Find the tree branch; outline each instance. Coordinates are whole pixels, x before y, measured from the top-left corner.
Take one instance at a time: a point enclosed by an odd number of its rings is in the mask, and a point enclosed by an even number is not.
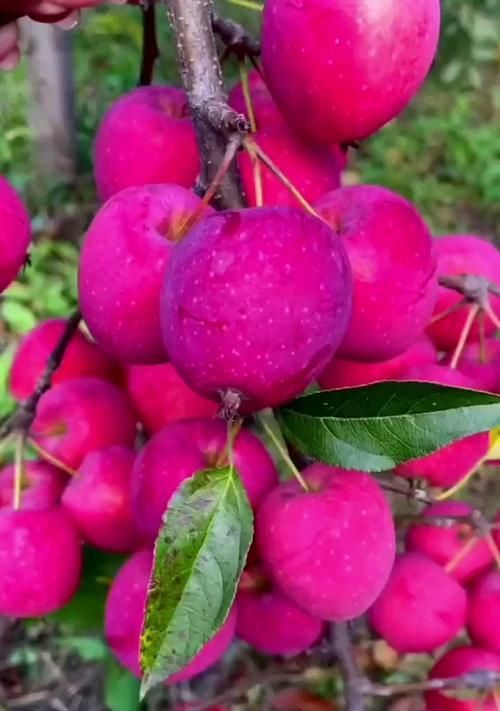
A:
[[[36,416],[36,410],[39,402],[44,393],[49,390],[52,384],[52,379],[55,372],[60,366],[66,350],[71,340],[77,329],[81,319],[81,312],[77,309],[68,319],[65,329],[48,360],[45,371],[40,378],[34,391],[28,399],[19,405],[17,409],[4,423],[0,428],[0,440],[1,440],[17,432],[27,435]]]
[[[257,57],[260,55],[260,47],[259,42],[249,35],[243,26],[236,22],[230,19],[222,17],[215,13],[212,13],[212,27],[214,31],[220,38],[226,47],[224,54],[222,59],[232,54],[240,61],[244,61],[247,57],[255,66]]]
[[[352,646],[350,628],[348,622],[341,622],[332,624],[331,628],[333,647],[337,657],[340,670],[344,685],[344,689],[345,705],[346,711],[363,711],[365,707],[363,697],[362,688],[363,678],[358,669]]]
[[[141,6],[143,33],[142,40],[142,53],[140,73],[138,86],[146,86],[151,84],[153,80],[155,63],[159,55],[159,49],[157,41],[156,22],[156,4],[155,0],[142,0]]]
[[[216,175],[225,155],[228,139],[232,134],[242,139],[250,129],[247,119],[230,108],[227,103],[223,87],[222,75],[211,21],[212,15],[212,0],[169,0],[168,5],[169,16],[176,38],[177,51],[183,83],[188,96],[198,139],[201,158],[200,184],[202,190],[206,191]],[[214,198],[215,205],[222,208],[239,208],[246,207],[237,170],[236,162],[233,162]]]
[[[442,679],[428,679],[421,681],[392,685],[376,684],[367,679],[362,680],[361,686],[363,694],[380,697],[387,697],[431,691],[453,690],[459,692],[461,691],[472,690],[480,692],[486,692],[494,689],[500,685],[500,672],[488,670],[477,670],[473,672],[465,673],[461,676]]]

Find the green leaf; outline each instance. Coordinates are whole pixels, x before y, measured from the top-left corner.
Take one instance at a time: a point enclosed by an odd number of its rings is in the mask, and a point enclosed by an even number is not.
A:
[[[113,658],[109,658],[106,668],[105,687],[105,701],[107,708],[111,711],[139,711],[140,707],[139,695],[140,685],[140,681],[120,665]]]
[[[454,441],[469,435],[487,431],[500,424],[500,397],[487,393],[420,382],[384,382],[358,388],[326,391],[301,397],[281,409],[278,415],[285,436],[302,452],[325,462],[345,468],[376,472],[390,469],[400,463],[427,455]]]
[[[141,691],[143,695],[152,687],[185,666],[218,631],[226,619],[234,599],[238,583],[252,539],[253,531],[253,515],[244,489],[238,474],[232,466],[222,469],[201,471],[182,485],[171,499],[156,544],[151,584],[141,642],[141,664],[144,674]]]
[[[47,618],[64,625],[73,632],[80,632],[101,631],[104,623],[104,613],[105,603],[111,582],[119,567],[123,564],[125,557],[102,552],[87,545],[84,549],[84,565],[82,579],[77,593],[65,607]]]

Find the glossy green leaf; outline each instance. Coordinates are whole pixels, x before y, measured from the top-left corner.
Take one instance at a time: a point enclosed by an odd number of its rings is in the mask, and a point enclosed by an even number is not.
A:
[[[184,483],[170,501],[156,545],[151,585],[141,641],[141,665],[145,673],[141,690],[144,695],[151,687],[185,666],[214,635],[223,624],[233,603],[238,583],[252,539],[253,531],[253,516],[246,494],[238,474],[231,466],[223,469],[202,471]]]
[[[303,396],[279,410],[278,417],[285,436],[302,452],[322,461],[345,468],[376,472],[391,469],[399,463],[424,456],[460,438],[489,430],[500,424],[500,397],[487,393],[420,382],[384,382],[358,388],[326,391]]]

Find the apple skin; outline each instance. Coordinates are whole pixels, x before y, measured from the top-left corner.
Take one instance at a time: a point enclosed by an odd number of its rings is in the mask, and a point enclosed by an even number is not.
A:
[[[27,399],[34,391],[39,379],[44,372],[49,358],[64,332],[67,324],[66,319],[50,319],[40,323],[22,338],[15,353],[9,376],[9,388],[13,397],[19,401]],[[92,377],[117,382],[119,378],[119,369],[117,364],[82,332],[77,329],[66,349],[60,365],[54,373],[52,380],[53,384],[80,377]]]
[[[472,642],[478,646],[500,655],[500,571],[492,570],[476,581],[469,593],[469,602],[467,622],[467,629]]]
[[[42,510],[0,510],[0,575],[2,582],[0,589],[0,615],[23,618],[43,616],[59,610],[69,601],[76,591],[80,581],[82,564],[81,544],[77,531],[67,514],[59,507]]]
[[[77,469],[88,452],[113,445],[133,446],[136,434],[136,417],[131,404],[125,394],[115,386],[104,381],[91,378],[81,378],[63,382],[47,391],[40,400],[31,430],[31,434],[38,445],[70,468]]]
[[[412,479],[419,478],[427,480],[432,486],[448,488],[457,483],[482,460],[489,448],[489,433],[485,432],[467,437],[454,442],[425,457],[409,461],[398,466],[394,471],[397,475]],[[438,365],[421,365],[410,369],[401,379],[437,383],[462,388],[477,389],[476,383],[465,375],[446,366]]]
[[[436,263],[433,243],[429,229],[414,206],[401,196],[385,188],[373,185],[358,185],[341,188],[325,195],[313,205],[321,216],[337,231],[347,251],[353,274],[353,308],[351,321],[338,353],[340,357],[357,360],[378,361],[389,359],[401,354],[421,337],[434,308],[437,291]]]
[[[175,249],[167,272],[162,296],[161,317],[165,346],[171,361],[188,385],[205,397],[220,399],[220,392],[235,391],[241,395],[241,411],[250,412],[284,403],[302,392],[319,375],[333,355],[345,332],[351,312],[351,273],[343,244],[325,223],[299,209],[267,207],[217,213],[200,221]]]
[[[152,364],[165,362],[166,358],[160,326],[160,294],[167,266],[183,223],[201,204],[200,198],[184,188],[174,185],[147,185],[127,189],[113,196],[96,214],[86,234],[82,248],[79,270],[79,296],[83,317],[98,344],[111,355],[123,362],[134,364]]]
[[[441,566],[446,567],[459,553],[467,542],[475,533],[470,524],[458,522],[449,526],[443,526],[432,520],[432,516],[470,516],[474,511],[473,507],[463,501],[443,501],[432,505],[426,508],[422,515],[424,519],[429,518],[428,523],[424,520],[409,526],[406,536],[406,549],[411,552],[418,552],[431,558]],[[449,574],[461,583],[466,584],[486,571],[494,561],[490,549],[485,539],[479,539],[472,550],[457,564]]]
[[[133,470],[131,483],[133,507],[138,525],[150,541],[154,543],[170,498],[183,481],[198,472],[224,463],[227,440],[227,426],[222,419],[184,419],[169,424],[154,435],[139,453]],[[234,462],[247,492],[251,505],[256,509],[264,497],[278,482],[278,473],[271,457],[259,439],[249,430],[241,429],[234,441]]]
[[[144,86],[136,88],[122,96],[109,107],[98,128],[94,146],[94,169],[98,195],[103,202],[119,191],[132,186],[173,183],[188,188],[194,187],[200,166],[200,162],[195,133],[185,92],[177,88],[169,86]]]
[[[236,634],[260,653],[270,655],[295,656],[304,652],[317,642],[325,630],[325,622],[306,613],[289,600],[272,582],[266,574],[262,565],[253,565],[245,570],[241,579],[236,599],[237,620],[236,625]]]
[[[395,532],[391,509],[376,480],[363,472],[347,471],[317,463],[305,469],[302,474],[310,489],[306,493],[296,480],[282,483],[266,497],[257,514],[256,538],[263,562],[275,582],[288,597],[306,612],[325,620],[340,621],[352,619],[364,613],[374,602],[386,584],[394,562],[395,552]]]
[[[141,550],[130,557],[118,572],[110,588],[105,609],[105,638],[111,650],[121,664],[137,677],[142,675],[139,663],[139,653],[140,637],[144,616],[153,555],[150,550]],[[219,660],[233,641],[236,618],[233,607],[223,626],[188,665],[167,679],[166,684],[172,684],[187,680],[203,672]]]
[[[418,553],[405,553],[397,558],[386,586],[369,611],[368,616],[371,625],[384,640],[399,653],[416,653],[431,652],[454,638],[465,624],[467,605],[467,596],[465,590],[433,560]]]
[[[286,126],[271,126],[259,130],[251,136],[257,144],[273,161],[305,199],[311,204],[325,193],[340,187],[340,177],[341,165],[333,151],[328,151],[321,147],[312,146],[304,142],[290,131]],[[277,176],[264,164],[260,163],[263,205],[274,206],[290,206],[301,207],[299,202]],[[253,159],[247,151],[241,151],[238,156],[238,163],[245,193],[250,207],[257,206]]]
[[[441,657],[432,669],[429,675],[429,679],[436,679],[456,677],[466,673],[482,670],[500,672],[500,656],[474,646],[462,646],[447,652]],[[486,699],[479,703],[479,696],[473,699],[463,700],[449,696],[449,692],[429,691],[424,694],[427,707],[433,711],[480,711],[497,711],[498,706],[490,693]]]
[[[170,363],[163,363],[158,365],[144,366],[129,366],[126,370],[126,390],[147,432],[153,434],[172,422],[187,418],[208,417],[215,416],[220,407],[214,401],[203,398],[189,387]]]
[[[437,258],[437,269],[438,277],[468,274],[484,277],[496,284],[500,283],[500,251],[490,242],[483,238],[473,235],[465,235],[459,234],[442,236],[435,241],[435,247]],[[427,333],[439,350],[453,351],[459,340],[467,315],[467,308],[463,308],[428,326]],[[440,285],[434,312],[435,317],[459,302],[461,297],[459,293]],[[478,342],[480,335],[479,323],[475,321],[466,342]],[[500,296],[490,296],[490,302],[497,316],[500,317]],[[485,335],[490,336],[494,333],[494,324],[486,317],[485,322]]]
[[[67,477],[55,467],[43,461],[35,460],[28,460],[23,463],[24,482],[22,480],[21,506],[22,510],[34,510],[51,508],[59,504],[67,482]],[[0,509],[12,507],[15,475],[15,468],[12,464],[0,469]]]
[[[360,386],[376,382],[391,380],[396,380],[410,368],[417,365],[437,363],[437,353],[431,341],[425,337],[410,346],[407,350],[391,359],[379,362],[370,362],[351,360],[335,356],[322,373],[318,380],[322,388],[326,390],[340,388]]]
[[[4,291],[16,277],[23,266],[25,262],[29,245],[31,240],[31,228],[29,215],[25,206],[19,195],[7,180],[0,174],[0,222],[1,226],[0,235],[0,293]],[[0,62],[2,58],[1,39],[0,35]]]
[[[389,3],[378,0],[315,0],[292,2],[285,0],[267,0],[264,7],[261,44],[264,73],[273,98],[291,125],[309,141],[322,144],[345,143],[361,140],[371,135],[400,113],[417,93],[424,81],[436,53],[440,26],[440,0],[401,0]]]
[[[136,458],[135,452],[130,448],[122,446],[114,446],[102,450],[90,452],[85,456],[76,476],[69,482],[61,501],[85,540],[96,547],[109,552],[127,553],[139,549],[144,543],[136,525],[132,509],[130,485],[131,472]]]

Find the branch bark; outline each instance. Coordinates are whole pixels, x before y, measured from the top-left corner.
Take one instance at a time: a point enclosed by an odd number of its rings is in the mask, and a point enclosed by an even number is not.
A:
[[[213,180],[224,157],[228,140],[231,135],[243,138],[250,129],[247,119],[230,108],[227,103],[223,87],[222,75],[212,25],[212,0],[168,0],[168,9],[170,20],[175,33],[178,58],[183,82],[189,101],[197,134],[201,158],[200,187],[204,193]],[[237,169],[236,162],[233,162],[214,197],[214,204],[221,208],[239,208],[246,207]]]
[[[138,86],[146,86],[151,84],[153,80],[155,63],[159,56],[159,50],[157,41],[156,20],[156,4],[155,0],[144,0],[144,4],[141,5],[142,23],[143,28],[142,45],[142,52],[140,72]]]
[[[51,388],[53,375],[61,363],[67,348],[80,323],[81,317],[80,311],[76,310],[68,319],[65,330],[50,356],[47,363],[45,371],[40,378],[34,391],[30,397],[24,402],[20,404],[18,408],[13,414],[0,428],[0,440],[4,439],[12,434],[17,432],[27,435],[35,417],[38,404],[43,394]]]
[[[363,678],[358,669],[356,662],[352,645],[350,630],[348,621],[332,624],[332,637],[333,647],[337,657],[340,670],[344,685],[344,689],[345,707],[346,711],[364,711],[364,702],[362,688]]]

